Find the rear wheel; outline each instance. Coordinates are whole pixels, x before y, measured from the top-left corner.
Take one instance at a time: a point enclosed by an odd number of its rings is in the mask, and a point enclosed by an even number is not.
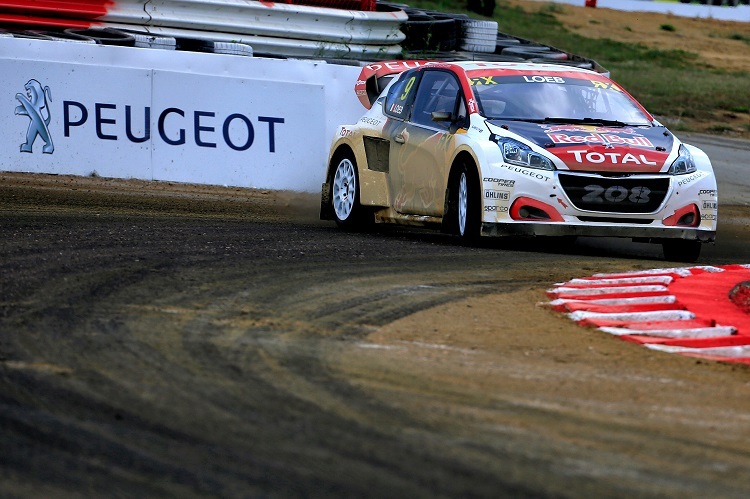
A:
[[[674,240],[667,240],[662,243],[663,251],[665,260],[670,261],[674,261],[686,263],[693,263],[699,258],[701,250],[701,241],[676,239]]]
[[[348,152],[338,157],[338,162],[332,174],[331,185],[331,208],[336,222],[339,226],[352,229],[364,226],[367,221],[366,213],[360,204],[359,179],[355,160]]]

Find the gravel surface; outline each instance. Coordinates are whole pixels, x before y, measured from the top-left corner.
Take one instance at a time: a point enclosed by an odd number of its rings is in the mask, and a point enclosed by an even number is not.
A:
[[[593,273],[665,266],[658,248],[613,240],[583,240],[566,249],[547,241],[490,241],[468,248],[439,233],[389,228],[367,234],[344,232],[318,219],[316,196],[163,183],[0,173],[0,421],[3,445],[0,455],[0,495],[7,497],[175,496],[262,497],[326,496],[413,497],[570,497],[679,496],[746,497],[750,491],[750,388],[747,368],[658,353],[579,326],[539,304],[553,283]],[[718,244],[705,249],[700,264],[750,263],[747,206],[722,206]]]

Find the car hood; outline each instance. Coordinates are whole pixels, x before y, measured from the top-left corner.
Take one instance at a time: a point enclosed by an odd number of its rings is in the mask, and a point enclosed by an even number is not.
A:
[[[669,168],[667,162],[673,149],[680,144],[664,127],[655,126],[614,127],[591,125],[569,124],[542,124],[516,121],[492,120],[488,123],[533,142],[561,160],[571,171],[584,171],[634,173],[655,173]]]

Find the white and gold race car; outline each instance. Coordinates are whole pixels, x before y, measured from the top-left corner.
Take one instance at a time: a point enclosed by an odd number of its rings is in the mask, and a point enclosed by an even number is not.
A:
[[[702,243],[714,241],[717,221],[717,187],[710,160],[702,150],[681,142],[622,88],[603,74],[567,66],[531,63],[395,61],[364,66],[354,90],[368,110],[357,124],[339,126],[331,147],[325,183],[322,188],[321,219],[333,219],[342,227],[364,227],[374,222],[435,226],[468,240],[481,236],[608,236],[662,244],[667,260],[694,262],[699,256]]]

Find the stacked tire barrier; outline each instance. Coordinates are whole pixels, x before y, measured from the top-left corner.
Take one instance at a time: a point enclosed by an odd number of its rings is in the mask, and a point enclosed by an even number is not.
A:
[[[607,73],[596,61],[529,40],[498,31],[498,23],[493,21],[471,19],[466,15],[411,8],[407,5],[381,2],[377,5],[403,10],[409,18],[401,25],[401,30],[405,35],[405,40],[401,43],[404,50],[403,59],[436,59],[448,61],[461,61],[532,62],[562,64]]]

